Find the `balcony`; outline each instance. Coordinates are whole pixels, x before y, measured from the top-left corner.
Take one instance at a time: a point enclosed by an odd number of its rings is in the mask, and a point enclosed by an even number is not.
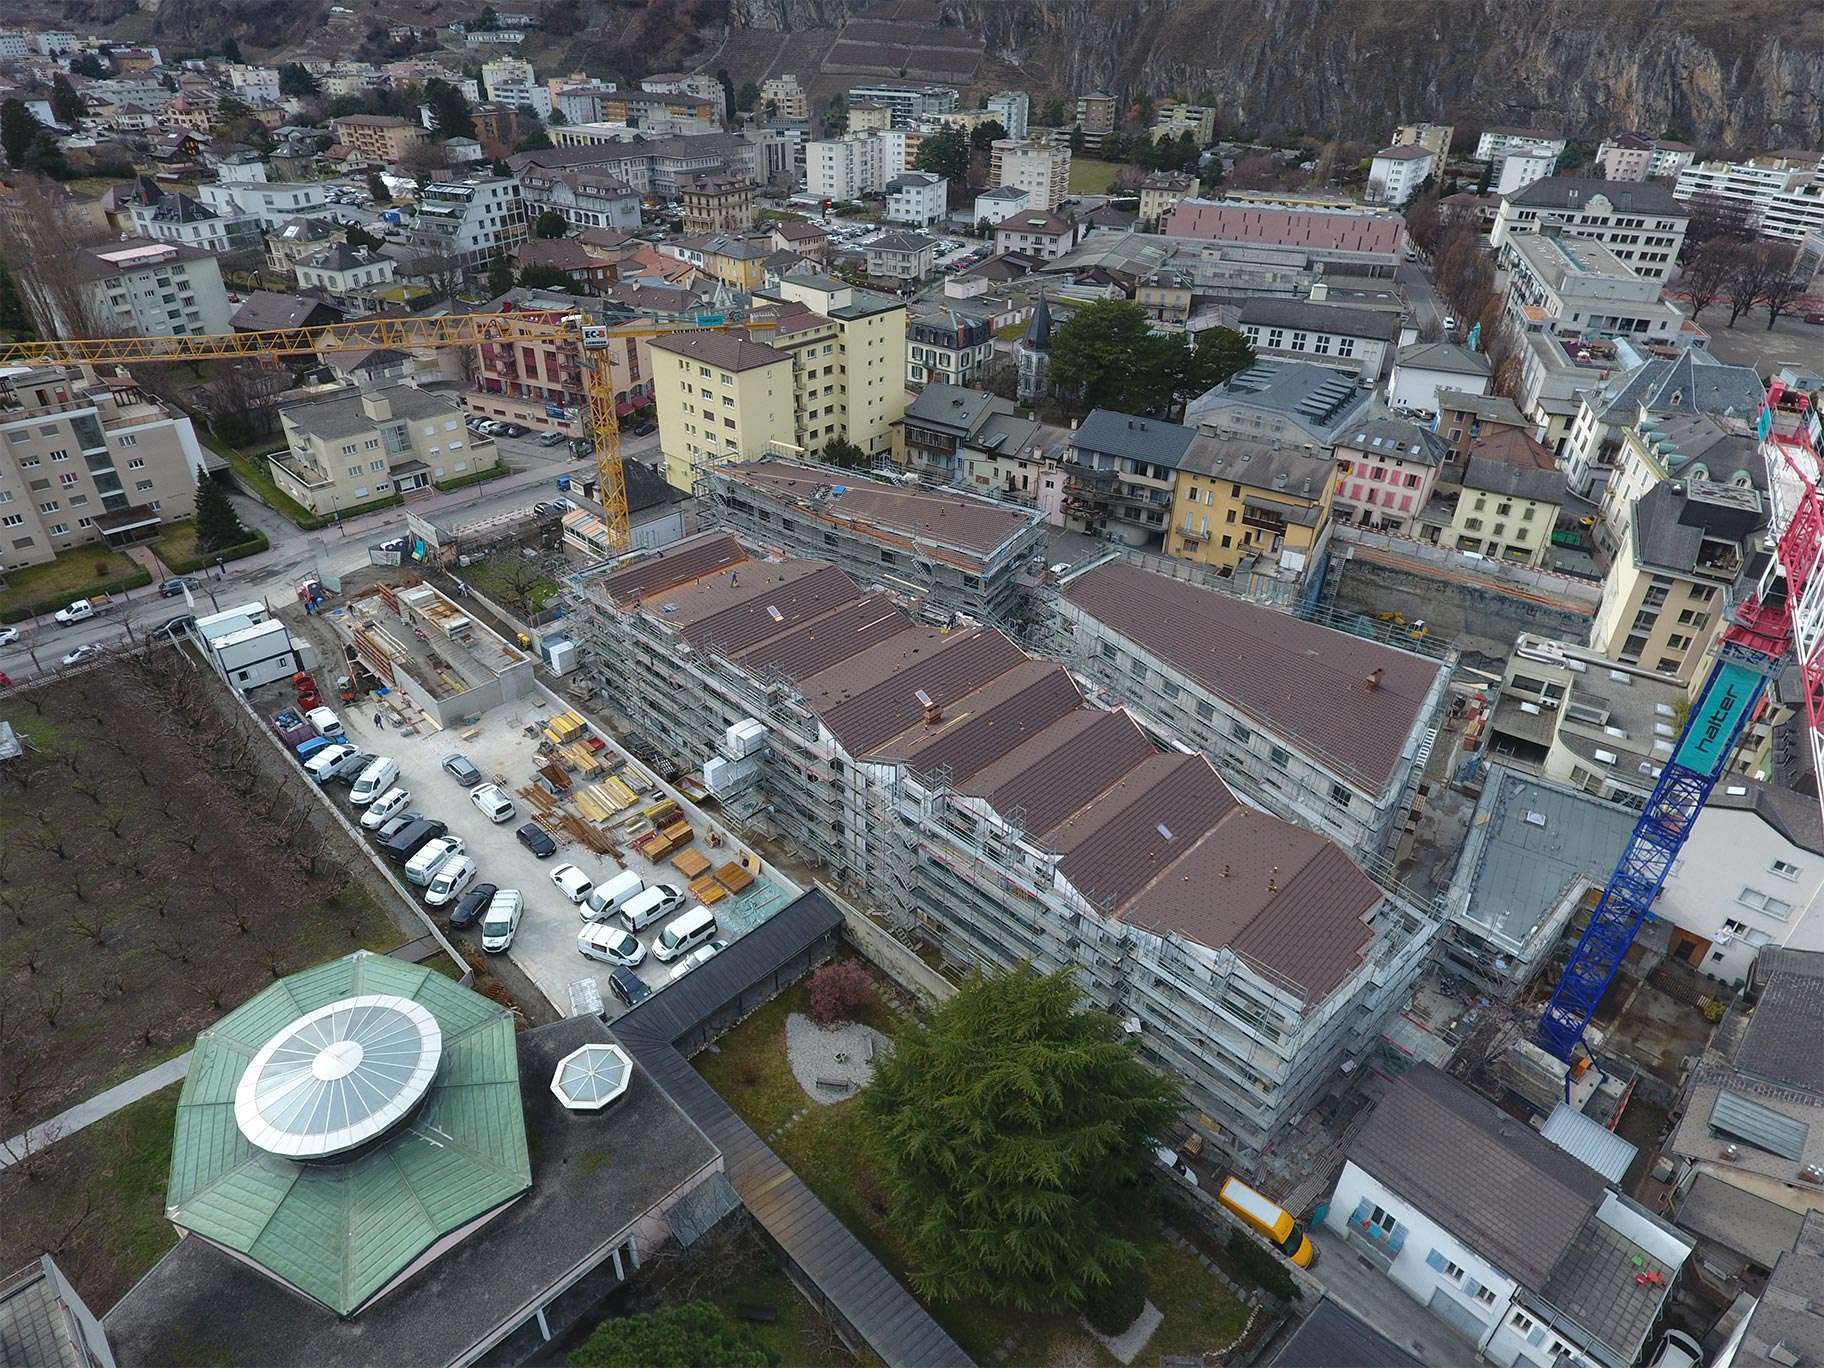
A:
[[[1195,528],[1187,524],[1172,530],[1183,540],[1189,542],[1208,542],[1212,536],[1209,531]]]

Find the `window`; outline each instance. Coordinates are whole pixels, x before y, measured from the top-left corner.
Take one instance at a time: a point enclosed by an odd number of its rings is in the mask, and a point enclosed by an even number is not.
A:
[[[1784,920],[1791,911],[1791,904],[1763,893],[1750,887],[1744,887],[1737,900],[1739,904],[1780,920]]]
[[[1535,1321],[1523,1312],[1516,1310],[1512,1315],[1510,1323],[1513,1328],[1522,1335],[1530,1333],[1535,1327]]]
[[[124,447],[129,447],[137,444],[137,436],[134,434],[124,434],[119,437],[119,444]]]
[[[127,461],[127,470],[133,470],[142,469],[145,465],[145,460],[142,458],[135,458]]]
[[[1100,649],[1100,654],[1103,659],[1113,661],[1117,659],[1117,652],[1114,646],[1106,642],[1101,644]]]
[[[1347,809],[1351,796],[1350,790],[1345,786],[1339,783],[1332,783],[1330,790],[1330,803]]]
[[[1214,719],[1214,707],[1210,702],[1203,700],[1198,700],[1195,706],[1197,715],[1201,720],[1209,721]]]
[[[1778,877],[1789,880],[1795,880],[1798,876],[1800,871],[1798,865],[1777,858],[1772,861],[1769,871]]]
[[[1250,741],[1252,734],[1249,728],[1238,721],[1231,724],[1231,736],[1237,741],[1244,744]]]
[[[25,520],[22,514],[9,514],[0,519],[0,527],[11,528],[22,526]]]

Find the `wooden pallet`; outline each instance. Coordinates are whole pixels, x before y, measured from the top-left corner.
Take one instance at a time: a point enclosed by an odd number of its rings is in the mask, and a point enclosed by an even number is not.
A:
[[[539,773],[543,776],[555,787],[565,792],[569,791],[572,786],[572,781],[569,775],[561,766],[554,763],[545,763],[539,767]]]
[[[541,815],[547,815],[557,809],[558,804],[556,798],[535,784],[516,789],[516,793],[535,807]]]
[[[754,875],[739,863],[731,862],[715,869],[714,878],[731,893],[737,893],[754,883]]]
[[[706,874],[690,882],[689,889],[696,901],[704,905],[710,905],[728,896],[727,891],[713,876]]]
[[[672,856],[671,862],[681,875],[689,880],[709,872],[711,868],[709,860],[695,849],[686,849]]]

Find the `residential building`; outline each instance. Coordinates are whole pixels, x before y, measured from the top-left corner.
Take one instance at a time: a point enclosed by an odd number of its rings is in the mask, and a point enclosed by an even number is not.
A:
[[[1082,130],[1082,140],[1086,152],[1099,151],[1106,136],[1115,131],[1119,123],[1120,102],[1117,96],[1098,90],[1078,97],[1075,104],[1075,127]]]
[[[321,182],[272,182],[224,179],[199,186],[198,194],[204,204],[223,217],[245,216],[256,220],[259,226],[270,232],[295,216],[316,214],[327,211],[331,207],[326,184]]]
[[[1644,1352],[1692,1248],[1692,1240],[1622,1194],[1595,1169],[1428,1062],[1401,1075],[1352,1140],[1328,1207],[1327,1225],[1360,1257],[1476,1346],[1477,1355],[1505,1368],[1552,1368],[1565,1362],[1629,1368]]]
[[[926,127],[912,128],[895,127],[877,132],[874,136],[879,139],[882,183],[915,169],[917,157],[923,139],[930,130]]]
[[[1559,473],[1470,454],[1461,477],[1462,491],[1444,541],[1456,549],[1536,567],[1541,565],[1566,494]]]
[[[1336,462],[1335,512],[1339,520],[1413,536],[1419,515],[1431,497],[1448,448],[1444,440],[1432,431],[1386,413],[1369,413],[1341,433],[1334,447]]]
[[[1159,548],[1163,543],[1181,467],[1198,434],[1195,428],[1099,408],[1093,409],[1069,435],[1064,464],[1066,479],[1064,507],[1068,527],[1132,546]]]
[[[1027,191],[1011,186],[995,186],[978,193],[975,199],[972,219],[978,225],[985,223],[991,226],[997,225],[1011,215],[1025,210],[1031,205],[1031,197]]]
[[[230,312],[217,257],[200,248],[139,238],[88,249],[82,255],[78,268],[87,281],[89,310],[106,335],[214,334],[229,331]],[[64,320],[66,328],[74,328],[74,321]]]
[[[1650,180],[1675,180],[1694,159],[1694,150],[1690,145],[1672,140],[1651,138],[1639,133],[1624,133],[1607,138],[1600,144],[1594,160],[1604,180],[1638,182]]]
[[[1150,173],[1140,182],[1138,221],[1155,227],[1167,212],[1181,200],[1197,195],[1201,184],[1199,178],[1179,172],[1160,171]]]
[[[461,181],[432,182],[422,186],[413,237],[423,250],[453,258],[469,269],[484,269],[496,256],[511,250],[528,237],[526,202],[522,197],[520,181],[514,177],[474,176]]]
[[[1003,127],[1008,138],[1016,141],[1025,139],[1028,135],[1030,119],[1031,101],[1028,93],[1020,90],[1004,90],[988,98],[987,110]]]
[[[1748,212],[1758,236],[1800,243],[1824,228],[1824,159],[1809,153],[1803,156],[1766,155],[1739,162],[1707,161],[1690,163],[1679,175],[1672,193],[1687,204],[1696,197],[1710,197]]]
[[[1309,446],[1272,437],[1220,434],[1199,436],[1187,450],[1174,491],[1164,546],[1168,555],[1208,566],[1228,575],[1259,575],[1298,582],[1319,567],[1329,532],[1335,485],[1329,447]]]
[[[894,116],[892,107],[884,103],[861,101],[848,105],[847,133],[859,133],[884,131],[894,126]]]
[[[1048,526],[1059,525],[1065,479],[1055,446],[1038,421],[995,409],[976,428],[962,447],[967,487],[1007,502],[1037,509]]]
[[[321,297],[253,290],[245,296],[229,322],[232,331],[239,333],[322,326],[343,321],[344,311]]]
[[[1768,945],[1760,951],[1751,976],[1752,1012],[1739,1005],[1725,1015],[1687,1081],[1683,1109],[1663,1150],[1679,1165],[1680,1185],[1706,1175],[1791,1212],[1806,1213],[1807,1224],[1816,1223],[1824,1206],[1824,1058],[1816,1044],[1824,1035],[1824,951]],[[1765,870],[1743,867],[1731,860],[1719,873],[1735,871],[1739,885],[1768,886],[1780,883]],[[1747,1360],[1757,1365],[1781,1361],[1777,1355]]]
[[[1571,925],[1594,908],[1632,833],[1638,813],[1558,781],[1523,772],[1492,758],[1446,893],[1449,920],[1440,943],[1440,964],[1450,973],[1463,976],[1480,990],[1505,1001],[1517,997],[1545,968]],[[1561,685],[1538,680],[1538,692],[1523,700],[1542,710],[1523,714],[1534,720],[1564,701]]]
[[[1279,205],[1235,198],[1201,199],[1193,197],[1180,201],[1165,216],[1159,230],[1164,236],[1212,243],[1224,248],[1284,248],[1305,253],[1315,273],[1379,277],[1392,277],[1403,259],[1407,239],[1404,218],[1388,210]]]
[[[919,598],[943,615],[959,613],[983,622],[1017,618],[1024,591],[1018,579],[1034,557],[1043,555],[1044,526],[1037,512],[966,492],[909,487],[825,465],[777,459],[711,466],[707,482],[719,522],[749,543],[782,548],[787,557],[803,556],[834,565],[866,587]]]
[[[1642,359],[1633,351],[1614,357],[1615,370],[1581,391],[1578,410],[1563,450],[1567,484],[1582,497],[1594,498],[1620,465],[1622,443],[1628,430],[1655,417],[1708,414],[1730,423],[1757,423],[1766,404],[1765,387],[1752,367],[1724,365],[1703,349],[1693,347],[1674,357],[1652,356]],[[1631,357],[1637,358],[1632,366],[1622,364]]]
[[[1517,236],[1556,227],[1563,236],[1589,239],[1601,243],[1627,268],[1642,278],[1664,283],[1673,275],[1689,221],[1689,211],[1663,183],[1597,180],[1552,176],[1503,197],[1489,240],[1503,269],[1512,267],[1511,241]]]
[[[485,343],[475,349],[473,375],[465,400],[470,413],[576,437],[588,437],[588,405],[580,355],[572,339],[521,338],[511,342]],[[601,348],[592,349],[593,357],[607,356],[617,413],[623,418],[653,402],[651,337],[631,335],[637,328],[618,307],[605,312],[600,299],[553,290],[519,288],[491,303],[490,308],[547,323],[555,334],[566,316],[582,315],[603,329]]]
[[[1721,484],[1687,476],[1657,484],[1633,502],[1622,542],[1615,548],[1592,633],[1592,644],[1610,658],[1629,664],[1646,663],[1655,671],[1695,684],[1726,621],[1725,602],[1741,581],[1754,582],[1770,556],[1765,533],[1767,514],[1761,492],[1747,482]]]
[[[581,145],[592,141],[625,139],[641,133],[652,135],[716,134],[721,131],[715,103],[699,96],[680,93],[653,92],[590,84],[560,89],[553,98],[569,122],[547,129],[557,147]]]
[[[1561,338],[1547,331],[1528,331],[1518,337],[1519,379],[1513,396],[1517,407],[1533,422],[1542,442],[1564,463],[1567,459],[1570,439],[1586,394],[1605,385],[1615,374],[1637,368],[1654,353],[1643,344],[1638,347],[1625,339]]]
[[[1437,923],[1373,884],[1335,844],[1237,802],[1203,756],[1159,752],[1129,716],[1087,704],[1062,665],[1032,658],[992,626],[917,622],[825,561],[755,559],[733,537],[708,535],[580,581],[571,601],[586,667],[641,727],[694,767],[721,753],[729,725],[764,716],[768,743],[743,774],[714,766],[730,821],[759,822],[847,881],[903,935],[920,940],[947,963],[995,973],[1025,961],[1044,971],[1072,968],[1090,1006],[1128,1019],[1141,1056],[1183,1089],[1187,1125],[1239,1162],[1314,1103],[1340,1068],[1356,1068],[1401,1000],[1430,945]],[[1209,888],[1225,888],[1219,916],[1210,913]]]
[[[1677,679],[1639,667],[1619,664],[1584,646],[1522,633],[1511,656],[1487,727],[1489,757],[1517,770],[1551,779],[1637,811],[1643,807],[1661,768],[1671,756],[1688,699]]]
[[[1424,181],[1432,175],[1438,164],[1438,156],[1422,144],[1392,145],[1377,151],[1371,160],[1366,196],[1367,202],[1401,206],[1416,195]]]
[[[589,167],[623,180],[641,194],[672,198],[681,194],[683,184],[696,175],[723,171],[744,174],[758,181],[761,145],[746,138],[721,132],[654,136],[621,127],[618,136],[595,138],[573,127],[552,129],[553,134],[575,135],[559,146],[514,154],[508,158],[508,167],[518,175],[528,167],[551,169]]]
[[[731,233],[717,233],[699,244],[705,270],[716,279],[741,290],[755,290],[764,284],[766,276],[766,259],[774,253],[770,233]]]
[[[222,216],[186,195],[174,192],[162,197],[155,205],[133,207],[134,230],[140,235],[155,241],[176,243],[204,250],[220,256],[241,252],[257,252],[261,246],[260,225],[256,219],[236,213]]]
[[[679,94],[692,96],[708,102],[713,118],[719,123],[727,120],[731,112],[727,106],[727,93],[715,75],[708,72],[687,73],[670,71],[641,77],[640,86],[643,91],[664,94]]]
[[[995,227],[995,250],[997,254],[1018,253],[1044,261],[1054,261],[1068,254],[1077,244],[1078,227],[1074,222],[1057,213],[1024,212],[1001,220]]]
[[[924,119],[958,110],[961,94],[954,88],[939,86],[912,87],[888,83],[852,86],[846,94],[850,107],[857,103],[876,103],[886,105],[892,112],[893,127],[912,127]]]
[[[953,301],[910,304],[907,320],[907,382],[918,386],[939,383],[960,387],[978,385],[994,355],[994,334],[988,319],[963,310]]]
[[[1739,989],[1753,972],[1758,954],[1769,946],[1824,953],[1824,828],[1815,797],[1728,774],[1714,790],[1695,821],[1654,905],[1655,916],[1675,927],[1669,953],[1700,972]]]
[[[1161,268],[1142,278],[1135,291],[1134,300],[1154,321],[1170,324],[1186,324],[1193,310],[1195,295],[1195,277],[1191,271],[1171,268]]]
[[[1068,195],[1071,152],[1067,144],[1007,138],[992,142],[989,180],[992,185],[1025,191],[1031,208],[1054,211]]]
[[[772,117],[787,122],[808,122],[810,111],[806,95],[796,75],[788,74],[769,78],[761,85],[761,105]]]
[[[1437,416],[1432,430],[1445,439],[1448,449],[1441,478],[1448,487],[1459,484],[1472,446],[1479,440],[1506,432],[1528,433],[1531,429],[1529,421],[1510,400],[1502,396],[1452,389],[1440,389],[1436,396]]]
[[[752,180],[742,175],[725,173],[697,176],[685,183],[681,194],[683,231],[689,235],[724,232],[742,232],[754,226],[755,186]]]
[[[1519,189],[1532,181],[1552,175],[1567,145],[1565,139],[1538,131],[1508,128],[1495,128],[1484,131],[1479,137],[1474,159],[1490,165],[1490,187],[1496,194],[1506,194]]]
[[[1262,444],[1277,443],[1322,452],[1326,458],[1342,430],[1360,417],[1372,399],[1372,387],[1350,372],[1312,363],[1268,358],[1261,360],[1188,404],[1185,420],[1217,436],[1230,436]]]
[[[1662,300],[1658,282],[1637,275],[1597,241],[1563,235],[1550,226],[1538,233],[1517,233],[1506,240],[1509,279],[1503,306],[1503,322],[1515,337],[1532,330],[1549,330],[1563,337],[1626,337],[1652,345],[1670,343],[1680,334],[1685,318],[1674,306]]]
[[[393,259],[365,247],[355,248],[338,242],[302,258],[294,266],[300,290],[314,290],[343,310],[369,308],[393,281],[396,264]]]
[[[1626,540],[1633,504],[1663,480],[1700,481],[1766,490],[1766,473],[1753,418],[1747,415],[1677,412],[1651,413],[1623,430],[1615,474],[1603,485],[1597,539],[1605,549],[1615,549]]]
[[[1448,158],[1455,131],[1455,126],[1421,122],[1399,126],[1391,138],[1391,146],[1421,146],[1432,152],[1441,166]]]
[[[641,226],[640,195],[624,181],[596,166],[559,169],[529,168],[518,176],[526,221],[533,223],[546,211],[556,211],[575,231],[599,227],[633,232]]]
[[[881,191],[887,183],[882,139],[874,133],[848,133],[842,137],[806,143],[806,192],[819,199],[837,202],[855,201],[866,193]]]
[[[1372,310],[1268,296],[1243,299],[1235,325],[1258,356],[1287,358],[1355,372],[1372,381],[1386,374],[1402,335],[1409,330],[1398,315]]]
[[[481,79],[488,101],[514,109],[528,107],[542,120],[548,120],[553,112],[552,96],[548,86],[537,80],[531,64],[515,56],[502,55],[483,62],[481,69]]]
[[[1069,633],[1070,667],[1096,684],[1103,701],[1126,708],[1168,747],[1202,752],[1232,788],[1268,812],[1316,832],[1366,860],[1388,854],[1399,840],[1448,700],[1450,664],[1336,631],[1223,592],[1114,559],[1067,577],[1054,607]]]
[[[186,518],[194,512],[196,484],[207,468],[189,417],[141,390],[123,368],[105,376],[92,367],[15,367],[0,376],[0,571],[48,562],[64,551],[92,542],[116,547],[149,538],[164,521]]]
[[[1805,1344],[1808,1355],[1824,1342],[1824,1314],[1814,1290],[1824,1278],[1824,1214],[1809,1211],[1801,1218],[1790,1242],[1780,1249],[1777,1222],[1793,1213],[1756,1197],[1745,1204],[1733,1200],[1723,1204],[1722,1221],[1729,1236],[1754,1243],[1760,1258],[1771,1259],[1772,1266],[1757,1300],[1726,1341],[1713,1365],[1719,1368],[1772,1368],[1787,1356],[1800,1352],[1792,1346]],[[1683,1223],[1686,1211],[1681,1207],[1680,1219]]]
[[[420,123],[395,115],[357,115],[336,116],[330,123],[337,142],[347,147],[358,161],[372,165],[389,166],[397,164],[411,149],[429,142],[429,131]]]
[[[921,229],[947,216],[949,183],[946,178],[922,172],[910,172],[889,181],[885,187],[887,198],[887,220]]]
[[[392,495],[430,487],[433,483],[492,468],[498,460],[493,439],[467,430],[464,409],[449,395],[398,384],[376,390],[350,391],[282,409],[280,419],[288,447],[266,459],[278,489],[318,516],[333,515]]]
[[[935,268],[937,241],[920,233],[888,232],[867,240],[864,245],[867,276],[877,280],[917,283],[929,278]]]
[[[1439,393],[1446,390],[1473,396],[1486,395],[1492,380],[1492,368],[1485,356],[1451,342],[1417,342],[1401,346],[1395,354],[1390,376],[1387,401],[1392,409],[1418,414],[1437,414],[1439,410]]]
[[[275,272],[282,275],[291,275],[297,261],[340,239],[342,231],[336,224],[324,218],[298,217],[289,220],[277,230],[267,235],[265,241],[267,264]]]
[[[1216,110],[1212,106],[1194,105],[1172,99],[1161,102],[1156,108],[1153,123],[1149,132],[1152,141],[1178,140],[1188,133],[1197,147],[1206,147],[1215,140]]]
[[[908,469],[931,484],[963,486],[971,481],[971,452],[984,450],[983,426],[997,414],[1012,414],[1013,404],[984,390],[935,381],[928,383],[906,407],[896,452]]]

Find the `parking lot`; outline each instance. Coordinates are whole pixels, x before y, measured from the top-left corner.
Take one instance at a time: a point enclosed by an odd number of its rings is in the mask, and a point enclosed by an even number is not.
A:
[[[391,757],[401,765],[397,784],[412,793],[409,809],[446,824],[478,866],[475,880],[521,891],[526,909],[508,955],[563,1014],[571,1011],[571,986],[584,978],[595,980],[610,1020],[626,1009],[607,982],[610,965],[583,957],[576,945],[583,918],[551,881],[551,870],[570,862],[599,885],[624,868],[638,872],[647,885],[672,884],[685,894],[679,910],[636,933],[648,953],[633,971],[656,992],[668,982],[674,966],[659,962],[649,948],[668,922],[700,902],[673,860],[719,869],[740,860],[744,848],[732,833],[724,831],[604,736],[598,756],[602,775],[611,772],[639,793],[639,800],[598,828],[619,850],[618,857],[594,852],[553,817],[542,821],[560,846],[556,854],[541,860],[517,840],[516,829],[540,814],[520,791],[533,785],[540,765],[554,762],[539,751],[544,725],[562,711],[540,696],[492,709],[473,727],[416,734],[400,728],[386,704],[371,698],[338,707],[351,742],[363,751]],[[720,939],[728,942],[752,929],[797,895],[796,887],[762,872],[755,856],[746,862],[754,882],[711,903]],[[633,848],[632,839],[651,826],[639,817],[644,808],[667,797],[677,802],[690,822],[691,838],[654,862]],[[488,783],[499,783],[518,808],[514,818],[496,825],[471,802],[471,792],[442,768],[445,760],[456,753],[468,757]],[[465,949],[479,945],[478,927],[449,933]],[[348,785],[331,783],[327,796],[348,811]],[[716,894],[712,881],[698,884],[698,893]],[[580,786],[589,777],[579,770],[573,780]],[[433,913],[447,923],[449,908]]]

